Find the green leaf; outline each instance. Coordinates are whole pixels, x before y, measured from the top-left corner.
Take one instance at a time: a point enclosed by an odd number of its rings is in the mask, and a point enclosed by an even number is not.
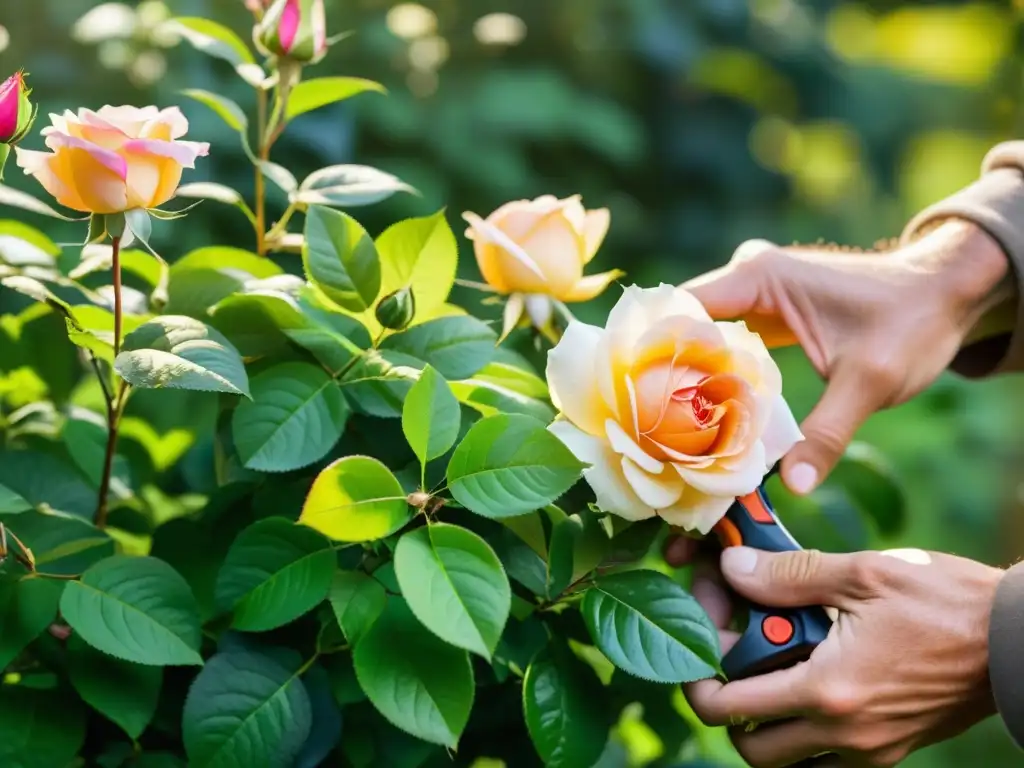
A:
[[[247,283],[280,275],[282,270],[272,261],[242,249],[225,246],[213,246],[193,250],[177,261],[170,268],[168,287],[168,303],[165,309],[166,314],[188,315],[203,318],[210,308],[222,300],[244,289]]]
[[[262,174],[276,185],[287,195],[291,196],[298,188],[298,182],[294,175],[285,167],[270,161],[263,160],[256,162]]]
[[[43,632],[56,619],[60,597],[64,587],[62,581],[33,576],[26,576],[15,580],[0,582],[0,670],[6,668],[24,648]]]
[[[390,535],[399,529],[409,520],[411,515],[405,492],[397,479],[385,465],[376,459],[364,456],[347,456],[332,463],[317,476],[303,506],[299,522],[317,530],[336,541],[357,542],[376,540]]]
[[[387,607],[354,650],[355,671],[361,686],[376,709],[394,726],[425,741],[454,749],[468,721],[474,697],[473,671],[468,654],[438,639],[423,627],[400,598],[389,598]]]
[[[387,599],[385,590],[379,581],[359,571],[348,571],[338,570],[334,575],[329,597],[334,614],[349,644],[354,647],[365,635],[384,610]]]
[[[524,714],[530,737],[545,766],[549,768],[583,768],[595,765],[602,753],[608,738],[608,720],[602,706],[607,696],[593,671],[574,656],[567,647],[560,644],[549,646],[534,659],[527,670],[523,685]]]
[[[473,380],[494,385],[527,397],[543,400],[549,398],[549,391],[545,381],[530,371],[500,360],[494,360],[473,374]]]
[[[14,514],[26,511],[32,509],[32,505],[19,494],[4,485],[0,485],[0,515]]]
[[[499,415],[486,418],[474,424],[456,449],[449,464],[447,474],[450,491],[457,501],[470,510],[486,517],[499,518],[516,516],[547,505],[567,491],[579,478],[584,467],[556,436],[547,430],[542,423],[525,416],[513,415]]]
[[[303,676],[302,681],[310,700],[312,717],[310,733],[294,763],[293,768],[319,768],[330,763],[329,759],[340,741],[342,733],[342,715],[333,695],[331,680],[322,665],[314,665]]]
[[[348,406],[336,382],[321,368],[308,363],[293,362],[279,364],[263,371],[251,381],[252,399],[238,404],[232,416],[232,427],[235,447],[246,468],[266,472],[283,472],[302,468],[322,459],[341,438],[349,413]]]
[[[23,686],[3,685],[0,689],[0,764],[8,768],[52,768],[72,765],[85,739],[86,712],[72,692],[60,689],[36,690]]]
[[[128,663],[99,652],[88,645],[77,634],[72,634],[67,640],[67,655],[68,673],[72,684],[85,702],[123,729],[133,741],[139,737],[150,723],[155,713],[162,682],[162,672],[161,668]]]
[[[166,315],[149,321],[125,337],[122,351],[115,360],[115,371],[132,386],[154,389],[163,388],[224,392],[249,397],[249,384],[242,360],[237,351],[219,332],[199,321],[185,316]]]
[[[395,551],[395,572],[408,605],[420,622],[441,639],[490,660],[508,618],[511,601],[511,588],[498,557],[486,542],[474,533],[458,526],[438,523],[406,533],[399,541]]]
[[[233,612],[232,627],[242,631],[258,632],[267,631],[287,624],[310,611],[327,597],[336,564],[336,557],[329,541],[313,530],[278,517],[258,521],[241,532],[232,545],[220,570],[216,586],[217,602],[222,608]]]
[[[466,315],[439,318],[413,327],[385,339],[382,348],[406,354],[430,364],[447,379],[461,379],[471,376],[488,364],[494,355],[497,336],[491,328],[476,318]]]
[[[581,610],[589,632],[595,644],[610,661],[620,669],[642,679],[675,684],[714,677],[720,669],[720,653],[717,631],[697,601],[672,579],[657,571],[635,570],[602,577],[585,593]]]
[[[422,465],[444,454],[454,445],[459,433],[461,422],[460,406],[444,379],[429,365],[422,370],[419,380],[409,390],[403,406],[402,425],[406,438]]]
[[[101,484],[108,434],[108,430],[97,415],[96,418],[68,418],[62,428],[62,438],[70,456],[97,489]],[[113,459],[112,485],[110,489],[113,495],[122,498],[128,498],[132,495],[129,465],[123,456],[115,455]]]
[[[217,654],[209,660],[192,685],[187,696],[182,717],[182,735],[190,768],[254,768],[258,766],[287,768],[298,755],[310,732],[313,718],[308,695],[296,673],[268,654],[244,651],[231,651]]]
[[[420,374],[422,362],[401,353],[388,350],[370,350],[342,377],[340,383],[345,393],[361,413],[380,418],[400,418],[403,412],[405,398]]]
[[[202,104],[210,109],[230,127],[241,134],[244,142],[247,146],[246,133],[248,129],[248,119],[245,113],[239,105],[230,99],[208,91],[197,89],[185,89],[182,94]]]
[[[407,287],[411,288],[416,298],[416,322],[432,318],[445,303],[454,283],[458,258],[457,242],[445,216],[446,211],[442,210],[432,216],[403,220],[389,227],[375,240],[381,266],[380,294],[385,295]],[[372,333],[380,332],[380,328],[370,313],[363,320]],[[435,365],[443,374],[442,367]]]
[[[60,602],[61,613],[72,629],[94,648],[126,661],[155,666],[184,665],[202,665],[202,659],[198,652],[201,638],[198,608],[187,583],[171,566],[154,558],[116,555],[98,563],[85,572],[80,581],[68,582]]]
[[[195,17],[179,17],[166,22],[166,27],[176,32],[188,41],[196,49],[213,57],[222,59],[237,67],[242,64],[256,64],[256,60],[244,42],[229,28],[208,19]]]
[[[355,312],[362,312],[372,307],[381,290],[381,264],[373,241],[358,222],[341,212],[314,205],[307,213],[302,258],[306,275],[328,298],[344,309]]]
[[[112,312],[99,307],[84,305],[75,308],[75,318],[66,320],[68,337],[75,345],[91,351],[98,359],[111,363],[114,359],[113,343],[114,339],[114,316]],[[144,323],[149,318],[135,315],[122,316],[122,334],[130,333]]]
[[[306,206],[311,205],[321,205],[337,207],[353,207],[370,205],[384,200],[398,192],[416,193],[413,188],[392,175],[372,167],[360,165],[335,165],[318,170],[306,178],[291,199],[293,203]]]
[[[0,205],[5,205],[38,214],[67,221],[77,221],[80,220],[64,215],[31,195],[7,186],[0,184]]]
[[[574,571],[574,552],[577,541],[583,536],[584,527],[581,518],[576,514],[560,520],[553,525],[550,543],[548,547],[547,576],[547,595],[551,600],[562,593],[571,583]]]
[[[43,572],[58,575],[77,575],[114,552],[114,543],[107,533],[97,528],[88,520],[59,512],[39,510],[22,513],[1,521],[12,531],[33,551],[38,569]],[[95,492],[91,490],[92,500],[91,508],[96,505]]]
[[[473,409],[485,417],[506,413],[530,417],[544,423],[549,423],[555,418],[555,412],[546,402],[529,397],[486,380],[480,380],[474,377],[466,380],[450,382],[451,388],[459,402]]]
[[[176,198],[211,200],[239,208],[255,226],[256,220],[255,214],[249,207],[240,193],[232,188],[225,185],[213,182],[195,182],[179,186],[175,193]]]
[[[872,518],[883,536],[894,536],[901,532],[904,527],[907,515],[906,493],[883,455],[868,444],[856,442],[850,445],[827,479],[827,484],[841,487],[861,513]]]
[[[294,86],[290,92],[287,104],[286,119],[290,120],[298,116],[322,107],[351,97],[367,91],[386,93],[386,89],[378,83],[365,79],[350,77],[325,77],[302,81]]]

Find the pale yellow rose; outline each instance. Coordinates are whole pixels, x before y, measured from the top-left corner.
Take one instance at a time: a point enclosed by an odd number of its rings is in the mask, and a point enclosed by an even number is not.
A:
[[[180,182],[183,168],[193,168],[195,159],[208,154],[209,144],[178,140],[187,132],[188,122],[177,108],[159,110],[155,107],[106,106],[95,112],[87,109],[50,116],[52,124],[41,132],[51,153],[16,149],[18,165],[37,180],[62,205],[77,211],[101,214],[113,214],[136,208],[155,208],[172,198]]]
[[[574,321],[548,357],[547,377],[552,399],[562,415],[549,427],[579,459],[591,466],[583,472],[601,509],[635,521],[658,515],[673,525],[705,534],[720,520],[736,497],[755,491],[770,468],[803,436],[782,394],[782,376],[761,339],[741,322],[714,322],[695,297],[683,289],[664,284],[652,289],[626,288],[603,329]]]
[[[567,303],[587,301],[599,295],[622,273],[616,270],[584,277],[584,268],[593,258],[606,235],[611,220],[608,209],[585,210],[578,195],[562,200],[549,195],[530,200],[521,200],[505,204],[483,219],[469,211],[462,215],[470,226],[465,236],[472,241],[479,268],[486,282],[500,294],[526,296],[526,305],[536,323],[540,321],[539,314],[549,311],[547,299],[552,298]]]

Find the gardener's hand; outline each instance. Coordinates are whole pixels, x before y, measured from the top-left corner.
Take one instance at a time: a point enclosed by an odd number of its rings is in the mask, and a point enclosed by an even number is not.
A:
[[[824,605],[838,607],[839,616],[828,637],[805,662],[791,668],[726,684],[710,679],[686,686],[685,693],[696,714],[708,725],[733,725],[730,734],[737,750],[753,768],[788,766],[824,753],[838,755],[843,766],[893,766],[917,748],[952,737],[995,712],[988,681],[988,616],[1002,571],[982,564],[947,555],[907,549],[888,553],[824,554],[811,550],[773,554],[735,546],[722,552],[721,573],[736,592],[762,605],[785,607]],[[732,610],[723,588],[706,575],[694,583],[693,592],[719,627],[727,626]],[[724,651],[737,640],[734,632],[722,631]],[[747,721],[760,723],[753,731],[742,727]]]
[[[903,402],[926,387],[947,368],[970,330],[987,310],[1004,298],[1008,261],[996,242],[973,224],[952,220],[911,245],[888,253],[864,254],[781,248],[761,240],[742,244],[729,264],[686,284],[715,319],[742,319],[772,347],[800,344],[817,371],[830,382],[822,398],[802,426],[806,441],[797,445],[783,460],[782,478],[795,493],[808,493],[828,474],[860,426],[874,411]]]

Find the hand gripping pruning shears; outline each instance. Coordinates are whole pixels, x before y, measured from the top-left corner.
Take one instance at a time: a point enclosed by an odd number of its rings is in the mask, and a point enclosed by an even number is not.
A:
[[[817,646],[826,639],[833,622],[823,607],[773,608],[749,603],[749,617],[746,628],[739,640],[722,660],[722,668],[729,680],[743,679],[790,666],[806,659]],[[723,548],[741,545],[772,552],[795,551],[802,549],[781,523],[769,501],[764,482],[778,470],[775,466],[756,491],[736,500],[713,530]]]

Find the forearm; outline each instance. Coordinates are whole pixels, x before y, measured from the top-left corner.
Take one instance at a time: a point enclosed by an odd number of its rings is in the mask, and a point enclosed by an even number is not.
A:
[[[967,282],[974,280],[970,270],[977,269],[979,277],[991,276],[992,252],[997,251],[1006,270],[984,299],[982,311],[968,330],[961,353],[951,367],[963,375],[975,377],[996,373],[1024,370],[1024,303],[1019,300],[1024,282],[1024,142],[1010,142],[996,147],[985,158],[982,177],[969,187],[923,211],[910,222],[901,239],[907,246],[957,220],[970,222],[985,233],[985,237],[963,244],[957,255],[962,268],[961,274]]]

